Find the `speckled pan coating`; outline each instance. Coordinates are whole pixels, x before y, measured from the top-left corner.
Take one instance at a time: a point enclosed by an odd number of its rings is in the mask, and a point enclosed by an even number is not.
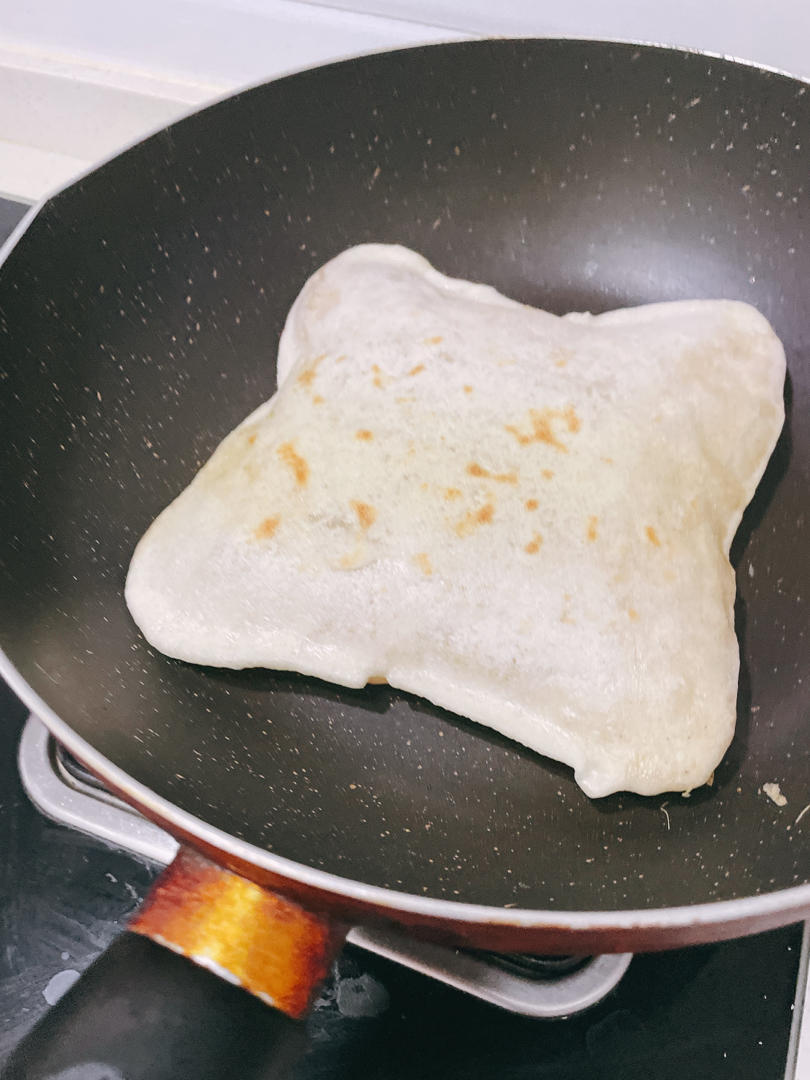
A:
[[[73,729],[130,776],[192,815],[259,848],[359,882],[421,896],[511,908],[599,913],[600,925],[628,909],[661,909],[784,891],[785,905],[810,904],[810,813],[796,821],[810,800],[808,479],[810,471],[810,251],[806,235],[810,93],[798,80],[717,59],[648,47],[553,41],[495,41],[422,48],[338,64],[289,77],[223,101],[138,145],[47,202],[0,270],[1,604],[1,645],[28,685]],[[222,436],[273,390],[275,347],[287,309],[310,272],[341,249],[363,241],[400,242],[421,252],[444,272],[491,283],[510,296],[560,312],[692,297],[732,297],[757,305],[783,339],[788,354],[788,426],[732,550],[739,577],[738,627],[743,656],[737,736],[710,790],[653,799],[623,795],[590,802],[575,786],[570,771],[404,694],[376,686],[357,693],[287,674],[207,670],[166,659],[147,647],[128,616],[121,589],[133,546],[151,520],[185,485]],[[778,781],[788,804],[779,808],[760,791],[765,781]]]

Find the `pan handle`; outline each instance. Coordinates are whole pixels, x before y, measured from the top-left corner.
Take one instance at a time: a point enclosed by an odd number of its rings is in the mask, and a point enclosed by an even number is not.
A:
[[[181,848],[174,862],[160,876],[132,924],[55,1005],[16,1049],[1,1075],[3,1080],[167,1080],[193,1076],[197,1080],[221,1080],[283,1077],[304,1045],[303,1018],[343,939],[342,930],[325,919],[213,863],[190,849]]]

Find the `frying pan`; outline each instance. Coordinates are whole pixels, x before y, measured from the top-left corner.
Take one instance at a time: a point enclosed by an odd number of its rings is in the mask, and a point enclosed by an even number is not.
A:
[[[42,204],[9,248],[0,272],[2,367],[2,642],[8,681],[74,754],[124,797],[213,861],[315,913],[315,921],[392,921],[437,940],[497,950],[574,953],[664,948],[765,929],[810,914],[809,815],[799,817],[810,796],[807,641],[810,586],[806,525],[810,440],[810,254],[804,233],[810,106],[807,85],[784,75],[705,55],[626,44],[545,40],[497,40],[435,46],[371,56],[299,73],[223,100],[138,144]],[[727,297],[751,302],[771,321],[788,352],[787,426],[732,548],[739,589],[736,613],[742,660],[737,735],[711,786],[683,796],[585,798],[567,769],[407,694],[379,686],[352,691],[288,673],[204,669],[168,659],[146,646],[127,613],[121,589],[134,544],[155,516],[185,486],[222,437],[274,389],[274,353],[287,309],[309,274],[343,248],[362,241],[403,242],[447,273],[493,284],[509,296],[559,313],[694,297]],[[761,790],[764,782],[778,782],[788,804],[778,807]],[[201,866],[187,855],[186,878]]]

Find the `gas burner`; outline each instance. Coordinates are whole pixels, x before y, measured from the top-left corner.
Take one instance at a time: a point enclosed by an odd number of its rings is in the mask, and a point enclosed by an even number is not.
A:
[[[616,987],[630,964],[632,953],[590,957],[542,957],[519,954],[501,955],[488,952],[453,949],[421,941],[388,928],[353,927],[347,936],[348,942],[512,1012],[540,1018],[560,1018],[573,1015],[598,1003]],[[52,739],[45,725],[32,715],[24,728],[19,751],[20,774],[27,794],[41,812],[52,819],[162,866],[169,863],[177,851],[177,841],[110,793]]]

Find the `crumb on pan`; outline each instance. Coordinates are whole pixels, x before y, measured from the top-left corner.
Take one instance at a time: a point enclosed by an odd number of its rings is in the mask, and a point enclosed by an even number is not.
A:
[[[787,805],[787,799],[782,792],[780,786],[777,782],[766,782],[762,784],[761,791],[777,806],[782,807]]]

